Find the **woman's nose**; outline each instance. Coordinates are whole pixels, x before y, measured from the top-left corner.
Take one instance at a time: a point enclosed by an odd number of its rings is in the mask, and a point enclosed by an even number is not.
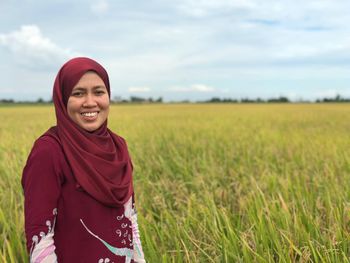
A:
[[[85,98],[85,100],[83,106],[85,107],[89,107],[96,106],[96,102],[93,95],[91,94],[87,94]]]

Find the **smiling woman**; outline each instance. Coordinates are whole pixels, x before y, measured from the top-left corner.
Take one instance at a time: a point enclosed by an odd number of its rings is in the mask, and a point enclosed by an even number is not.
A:
[[[88,58],[76,58],[67,62],[59,71],[54,84],[53,95],[57,121],[57,126],[52,127],[35,142],[23,171],[22,182],[25,198],[25,229],[27,241],[27,248],[32,262],[145,262],[140,239],[134,202],[134,195],[132,175],[133,168],[125,140],[107,128],[107,119],[109,112],[110,88],[108,74],[100,64]]]

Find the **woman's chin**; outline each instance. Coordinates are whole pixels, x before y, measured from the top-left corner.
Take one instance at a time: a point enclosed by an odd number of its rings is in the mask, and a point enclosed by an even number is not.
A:
[[[78,126],[82,129],[86,131],[91,133],[92,132],[96,131],[97,129],[101,127],[102,124],[101,124],[97,122],[95,123],[77,123]]]

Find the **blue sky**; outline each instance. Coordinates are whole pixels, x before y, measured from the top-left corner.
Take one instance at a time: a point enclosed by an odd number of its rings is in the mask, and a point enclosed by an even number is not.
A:
[[[105,66],[110,76],[113,96],[125,98],[135,96],[156,98],[160,96],[165,100],[202,100],[214,97],[228,98],[259,97],[264,98],[286,96],[292,99],[314,99],[339,95],[350,97],[350,1],[346,0],[209,0],[157,0],[139,1],[100,0],[88,1],[0,0],[0,67],[1,73],[0,98],[13,98],[17,100],[35,100],[40,97],[47,99],[51,98],[53,81],[61,65],[70,58],[77,56],[87,56],[95,59]]]

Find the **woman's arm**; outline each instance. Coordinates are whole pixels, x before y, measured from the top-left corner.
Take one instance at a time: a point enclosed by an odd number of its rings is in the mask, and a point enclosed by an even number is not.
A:
[[[144,255],[142,247],[141,242],[138,225],[137,220],[137,213],[135,207],[135,205],[131,216],[132,228],[133,237],[134,253],[134,261],[138,263],[146,263],[145,258],[144,260]]]
[[[49,139],[45,139],[41,136],[35,143],[23,171],[22,180],[22,185],[24,192],[25,201],[24,205],[25,221],[25,230],[27,242],[27,249],[30,255],[30,262],[57,262],[55,251],[54,238],[53,240],[57,211],[58,199],[60,195],[61,183],[59,161],[59,146],[54,142]]]
[[[137,220],[137,214],[134,201],[134,195],[132,195],[129,199],[124,205],[125,212],[124,212],[126,217],[131,221],[132,230],[133,242],[133,249],[134,251],[133,256],[133,260],[137,263],[145,263],[144,254],[142,248],[139,231]]]

